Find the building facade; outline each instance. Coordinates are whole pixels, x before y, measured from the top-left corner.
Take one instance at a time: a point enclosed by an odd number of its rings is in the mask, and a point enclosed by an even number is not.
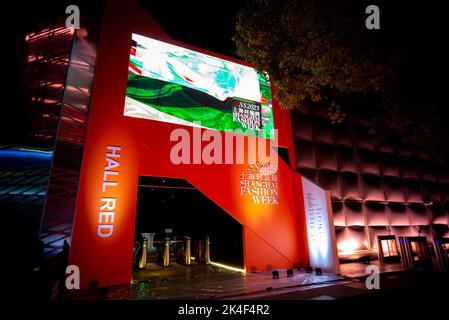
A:
[[[426,158],[424,154],[391,145],[374,145],[368,133],[368,118],[353,111],[344,123],[334,126],[330,124],[325,106],[303,106],[294,113],[281,109],[263,79],[255,77],[229,99],[222,98],[229,92],[195,76],[218,64],[256,75],[254,69],[247,63],[171,39],[135,0],[124,3],[106,2],[98,7],[83,2],[80,11],[87,13],[79,30],[65,28],[64,19],[54,20],[28,33],[26,71],[30,126],[31,130],[23,146],[2,148],[0,191],[2,210],[12,217],[12,223],[28,225],[26,244],[32,243],[37,260],[58,256],[66,245],[70,248],[68,263],[78,265],[82,274],[82,289],[130,283],[136,256],[135,245],[142,235],[178,232],[177,236],[210,237],[213,258],[236,261],[241,269],[252,272],[312,265],[338,274],[337,247],[340,260],[369,256],[384,258],[396,256],[413,268],[414,256],[447,262],[449,181],[449,172],[445,163]],[[256,128],[269,124],[276,134],[256,137],[257,145],[276,152],[277,172],[272,172],[258,159],[252,162],[211,164],[200,161],[182,165],[173,161],[174,132],[189,134],[193,154],[215,138],[224,141],[231,135],[230,149],[236,155],[239,136],[249,140],[249,134],[230,133],[224,122],[250,126],[257,122]],[[194,119],[204,117],[198,110],[225,114],[216,123],[203,126],[194,124]],[[209,80],[231,83],[236,88],[240,80],[217,73]],[[208,60],[197,73],[191,72],[193,59]],[[180,65],[171,53],[181,51],[187,62]],[[248,161],[256,152],[245,147],[242,155]],[[256,84],[257,98],[245,91]],[[158,48],[172,49],[164,58]],[[163,66],[155,62],[163,59],[171,62]],[[178,105],[165,106],[166,101],[176,101]],[[145,56],[150,54],[150,65],[145,65]],[[157,53],[145,51],[150,44]],[[174,71],[178,72],[177,77],[166,76]]]
[[[296,155],[296,169],[302,174],[331,192],[335,228],[339,255],[341,259],[373,254],[377,257],[378,249],[377,237],[393,235],[397,237],[425,237],[430,245],[448,237],[449,168],[443,159],[433,159],[426,153],[399,145],[386,142],[375,144],[369,133],[369,122],[373,117],[363,106],[363,101],[348,108],[348,117],[342,124],[332,125],[328,119],[327,109],[324,105],[303,106],[292,114],[294,136]]]

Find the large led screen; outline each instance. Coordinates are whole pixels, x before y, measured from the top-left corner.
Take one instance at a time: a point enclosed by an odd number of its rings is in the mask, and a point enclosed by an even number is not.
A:
[[[248,134],[253,135],[257,134],[265,138],[274,138],[274,133],[272,109],[272,100],[269,80],[267,74],[258,72],[253,68],[180,47],[138,35],[133,33],[130,55],[124,115],[127,116],[193,126],[229,132],[239,129]]]

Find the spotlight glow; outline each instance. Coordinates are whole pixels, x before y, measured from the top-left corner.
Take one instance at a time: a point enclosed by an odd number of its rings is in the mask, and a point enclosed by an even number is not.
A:
[[[339,243],[338,245],[338,249],[339,251],[348,252],[354,252],[358,247],[358,243],[355,239],[351,238],[347,238]]]
[[[223,268],[229,270],[244,273],[246,273],[246,270],[244,269],[234,267],[211,261],[211,264],[215,266]]]

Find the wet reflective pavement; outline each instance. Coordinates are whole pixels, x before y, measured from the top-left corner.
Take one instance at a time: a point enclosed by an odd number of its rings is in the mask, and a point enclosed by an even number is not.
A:
[[[341,274],[350,277],[360,277],[369,275],[372,272],[366,272],[366,268],[371,265],[378,266],[380,273],[395,272],[403,271],[407,270],[402,264],[401,262],[393,263],[381,263],[377,260],[372,260],[368,262],[370,264],[357,262],[348,263],[344,263],[340,264],[340,268]]]
[[[279,279],[272,279],[272,272],[250,273],[244,273],[227,270],[216,266],[200,264],[194,264],[190,266],[184,266],[173,263],[170,267],[164,268],[153,265],[148,265],[146,270],[134,272],[132,284],[127,286],[118,286],[92,291],[73,292],[68,299],[96,300],[100,299],[111,300],[141,300],[154,299],[158,300],[205,299],[264,299],[274,295],[351,282],[345,277],[328,274],[317,275],[314,273],[307,273],[303,270],[294,270],[294,277],[287,277],[286,270],[279,270]]]

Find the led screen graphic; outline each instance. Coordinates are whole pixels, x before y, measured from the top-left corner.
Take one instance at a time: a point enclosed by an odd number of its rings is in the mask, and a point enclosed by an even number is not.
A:
[[[134,117],[192,126],[197,126],[222,131],[232,131],[239,129],[250,135],[259,134],[265,138],[274,138],[271,91],[268,76],[264,73],[258,73],[255,69],[177,46],[138,35],[133,33],[129,64],[124,115]]]

